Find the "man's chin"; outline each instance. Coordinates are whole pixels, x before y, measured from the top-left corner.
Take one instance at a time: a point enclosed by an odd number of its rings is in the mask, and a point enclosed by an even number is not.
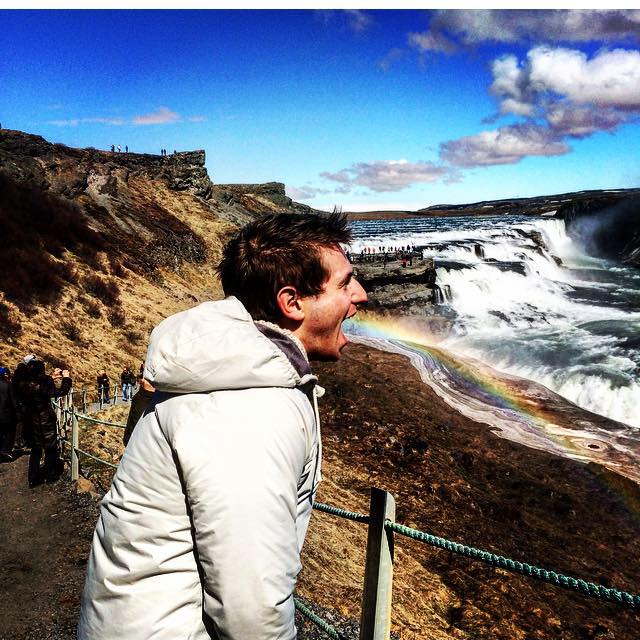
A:
[[[309,356],[310,361],[327,362],[334,362],[340,359],[342,350],[347,346],[348,340],[345,338],[344,342],[334,350],[321,351],[310,353]]]
[[[341,352],[344,347],[346,343],[335,350],[331,351],[328,350],[309,354],[309,358],[311,361],[326,362],[334,362],[339,360],[341,356]]]

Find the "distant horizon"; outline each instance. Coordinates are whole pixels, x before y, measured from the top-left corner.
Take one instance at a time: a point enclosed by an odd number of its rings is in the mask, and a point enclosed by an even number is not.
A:
[[[109,149],[111,144],[142,153],[205,148],[207,170],[215,183],[284,182],[288,196],[317,209],[354,211],[414,211],[438,204],[457,204],[593,190],[640,187],[640,12],[633,10],[366,10],[0,10],[3,38],[0,44],[0,121],[3,127],[25,131],[70,146]]]

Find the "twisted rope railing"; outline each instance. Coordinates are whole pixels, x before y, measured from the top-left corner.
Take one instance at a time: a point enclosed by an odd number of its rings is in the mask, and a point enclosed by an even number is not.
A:
[[[368,515],[356,512],[347,511],[337,507],[314,501],[313,508],[317,510],[353,521],[368,524],[369,522],[369,517]]]
[[[632,608],[640,608],[640,596],[561,574],[486,551],[451,541],[445,538],[438,537],[391,521],[387,521],[384,528],[438,548],[462,555],[500,568],[561,587],[579,592],[585,595],[615,603]]]
[[[117,469],[118,465],[111,463],[100,458],[92,454],[81,449],[76,447],[75,449],[76,453],[81,454],[86,457],[90,458],[114,469]]]
[[[79,413],[75,409],[62,406],[62,402],[56,402],[56,399],[51,402],[60,410],[63,421],[62,428],[66,431],[69,425],[69,419],[73,421],[73,418],[85,420],[94,424],[101,424],[118,428],[125,429],[127,425],[93,418],[85,414]],[[98,457],[78,447],[74,448],[71,442],[64,438],[60,437],[60,441],[75,451],[76,454],[82,455],[111,468],[116,469],[118,465]]]
[[[329,624],[323,619],[315,614],[298,599],[294,597],[295,608],[304,616],[312,622],[329,636],[335,640],[345,640],[345,636],[336,631],[334,627]]]
[[[640,609],[640,595],[630,593],[579,579],[515,560],[483,550],[468,546],[387,520],[384,525],[386,529],[432,546],[474,559],[516,573],[567,589],[579,592],[585,595],[635,609]],[[369,517],[365,514],[343,510],[337,507],[321,503],[314,503],[313,508],[323,512],[350,520],[365,523],[369,523]]]

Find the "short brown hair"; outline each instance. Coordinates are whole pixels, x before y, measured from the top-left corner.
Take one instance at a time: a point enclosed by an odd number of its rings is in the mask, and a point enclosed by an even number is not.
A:
[[[293,286],[302,297],[319,294],[329,276],[322,262],[320,250],[350,243],[351,234],[345,214],[335,211],[329,214],[270,214],[248,224],[224,246],[222,259],[217,268],[225,295],[232,295],[237,297],[255,320],[278,321],[281,315],[276,302],[277,293],[284,286]]]

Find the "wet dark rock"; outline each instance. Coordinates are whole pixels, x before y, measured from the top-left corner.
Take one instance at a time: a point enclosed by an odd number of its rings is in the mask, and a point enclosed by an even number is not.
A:
[[[448,270],[463,270],[469,268],[469,264],[464,262],[452,260],[444,260],[438,259],[435,263],[435,268],[442,268]]]
[[[394,260],[387,263],[382,261],[357,263],[354,266],[357,272],[359,280],[367,292],[369,297],[368,308],[382,310],[394,310],[405,314],[428,315],[433,313],[434,292],[436,286],[436,274],[432,259],[425,260],[414,258],[412,266],[403,267],[401,260]]]
[[[606,258],[640,268],[640,195],[636,192],[629,193],[625,192],[609,193],[605,192],[586,200],[568,203],[561,207],[556,215],[565,220],[568,235],[581,244],[589,254]]]
[[[503,272],[514,272],[524,276],[527,274],[526,270],[526,266],[524,262],[512,261],[502,261],[491,259],[487,259],[485,263],[490,264],[498,269]]]

